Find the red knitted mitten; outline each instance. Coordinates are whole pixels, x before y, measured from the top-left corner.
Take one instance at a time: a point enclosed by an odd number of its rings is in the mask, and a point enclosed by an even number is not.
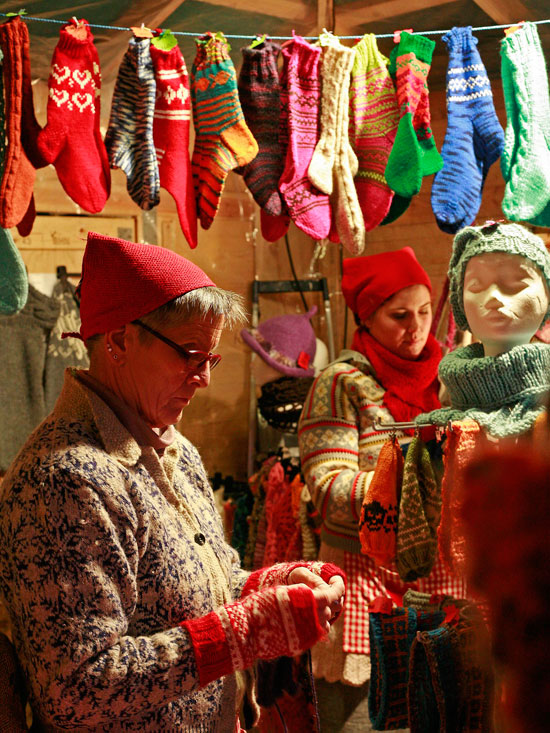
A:
[[[181,626],[189,633],[195,655],[201,686],[232,672],[249,668],[256,659],[273,659],[283,656],[293,656],[307,650],[325,634],[319,623],[314,595],[310,589],[302,586],[279,586],[251,594],[245,599],[225,605],[203,617],[182,622]]]
[[[156,98],[153,128],[154,143],[159,166],[160,184],[172,195],[176,203],[181,227],[191,249],[197,246],[197,215],[189,155],[190,102],[189,81],[184,59],[178,45],[167,51],[151,45],[150,52],[155,74],[156,88]]]
[[[295,568],[303,567],[320,577],[327,583],[333,576],[341,576],[346,584],[346,575],[344,571],[333,563],[326,563],[319,561],[310,561],[306,562],[295,562],[279,563],[272,566],[258,569],[250,574],[242,590],[241,597],[245,597],[249,594],[263,589],[280,585],[286,585],[290,574]]]
[[[82,41],[70,32],[70,24],[61,29],[59,41],[53,55],[49,83],[49,96],[47,108],[48,123],[38,136],[38,148],[45,161],[54,165],[61,183],[66,192],[77,204],[90,213],[98,213],[103,209],[110,192],[110,173],[107,153],[100,132],[100,78],[99,61],[92,34],[87,23],[83,20],[86,33]]]

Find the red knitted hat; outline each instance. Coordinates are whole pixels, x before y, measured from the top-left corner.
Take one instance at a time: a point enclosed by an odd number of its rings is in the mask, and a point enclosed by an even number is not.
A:
[[[344,259],[343,264],[342,290],[347,305],[363,321],[369,316],[386,300],[403,288],[418,284],[424,284],[431,292],[432,288],[429,277],[417,260],[412,247],[405,247],[399,250],[366,256]]]
[[[120,327],[152,311],[171,300],[190,291],[215,284],[198,266],[181,256],[160,246],[135,243],[89,231],[83,259],[80,289],[80,312],[81,324],[80,333],[83,340]]]

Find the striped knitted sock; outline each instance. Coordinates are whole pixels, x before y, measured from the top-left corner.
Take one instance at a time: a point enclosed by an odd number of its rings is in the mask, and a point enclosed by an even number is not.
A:
[[[165,50],[152,45],[150,49],[155,75],[157,89],[153,129],[155,149],[159,166],[160,183],[173,197],[176,203],[181,227],[189,245],[193,249],[197,244],[197,217],[189,155],[190,97],[188,76],[183,56],[178,46]]]
[[[242,169],[235,172],[242,173],[246,184],[259,206],[272,216],[277,216],[284,212],[284,204],[277,186],[283,170],[284,159],[279,143],[280,86],[277,65],[280,46],[269,40],[254,48],[250,47],[242,49],[243,60],[238,81],[238,89],[244,117],[251,132],[258,143],[259,151],[256,157]]]
[[[359,201],[363,214],[366,231],[370,231],[380,224],[389,212],[394,193],[386,182],[384,172],[394,141],[399,121],[399,113],[394,85],[387,67],[388,59],[382,55],[378,49],[374,34],[366,34],[355,47],[356,55],[351,77],[350,102],[351,119],[350,132],[352,144],[359,161],[359,170],[355,180]]]
[[[113,95],[109,125],[104,139],[111,167],[122,169],[127,177],[127,189],[130,196],[142,209],[149,210],[160,202],[160,180],[153,136],[153,124],[155,104],[156,86],[153,66],[150,51],[150,39],[131,38],[126,52],[120,66]]]
[[[314,239],[318,240],[326,238],[330,230],[331,212],[328,196],[312,185],[308,178],[307,173],[318,138],[320,90],[319,66],[321,49],[311,45],[299,36],[295,36],[292,42],[287,70],[288,76],[288,119],[289,141],[284,170],[279,183],[280,190],[287,205],[291,217],[297,226]]]
[[[453,29],[443,37],[449,51],[449,63],[447,73],[447,94],[448,126],[442,150],[445,167],[436,174],[431,190],[431,202],[438,226],[444,231],[453,233],[473,222],[479,210],[485,177],[490,167],[500,155],[504,142],[504,134],[495,112],[489,79],[477,48],[477,39],[472,36],[471,27]]]
[[[530,220],[541,214],[550,201],[550,104],[547,73],[544,56],[536,26],[528,22],[501,41],[503,87],[505,92],[506,109],[512,108],[513,112],[507,123],[502,169],[506,184],[502,207],[505,216],[512,221]],[[509,99],[511,94],[515,102]]]
[[[394,143],[385,170],[386,181],[395,192],[404,197],[411,197],[420,191],[424,170],[422,160],[424,154],[413,121],[422,98],[421,114],[417,123],[421,128],[420,139],[429,139],[428,127],[426,127],[427,91],[426,81],[430,68],[435,42],[425,37],[402,32],[396,55],[396,85],[400,119]]]

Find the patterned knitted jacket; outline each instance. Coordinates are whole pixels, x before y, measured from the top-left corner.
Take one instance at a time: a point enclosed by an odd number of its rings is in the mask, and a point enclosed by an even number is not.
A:
[[[15,646],[26,676],[33,709],[45,731],[179,731],[202,733],[229,733],[235,730],[236,676],[231,674],[199,689],[196,663],[187,632],[178,625],[182,620],[199,617],[238,597],[248,576],[239,566],[237,553],[224,542],[222,526],[205,472],[196,449],[180,434],[160,460],[153,448],[139,446],[104,402],[67,370],[64,388],[53,413],[34,431],[6,474],[0,506],[0,589],[12,621]]]
[[[358,532],[362,501],[376,465],[380,449],[389,436],[388,432],[374,431],[374,420],[393,421],[391,414],[382,404],[385,391],[372,374],[372,366],[360,352],[345,350],[339,356],[337,361],[329,365],[314,381],[304,405],[298,430],[302,469],[313,501],[323,520],[321,539],[329,545],[358,554],[361,550]],[[398,431],[397,435],[401,444],[409,443],[411,439]]]

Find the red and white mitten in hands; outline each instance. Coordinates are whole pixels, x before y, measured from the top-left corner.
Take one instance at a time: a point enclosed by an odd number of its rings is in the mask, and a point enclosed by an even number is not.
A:
[[[311,589],[301,585],[275,587],[251,593],[244,599],[225,605],[203,617],[182,622],[181,626],[185,628],[190,636],[195,655],[201,686],[232,672],[249,668],[256,659],[273,659],[283,656],[292,656],[302,653],[313,645],[326,634],[319,621],[315,598]]]
[[[279,585],[285,585],[304,581],[294,579],[290,577],[292,572],[298,568],[305,568],[315,575],[322,579],[325,583],[329,583],[334,576],[341,576],[346,585],[346,574],[342,569],[332,563],[326,563],[319,561],[308,561],[304,562],[294,562],[278,563],[272,566],[258,569],[250,574],[242,590],[241,597],[245,597],[252,592]]]

